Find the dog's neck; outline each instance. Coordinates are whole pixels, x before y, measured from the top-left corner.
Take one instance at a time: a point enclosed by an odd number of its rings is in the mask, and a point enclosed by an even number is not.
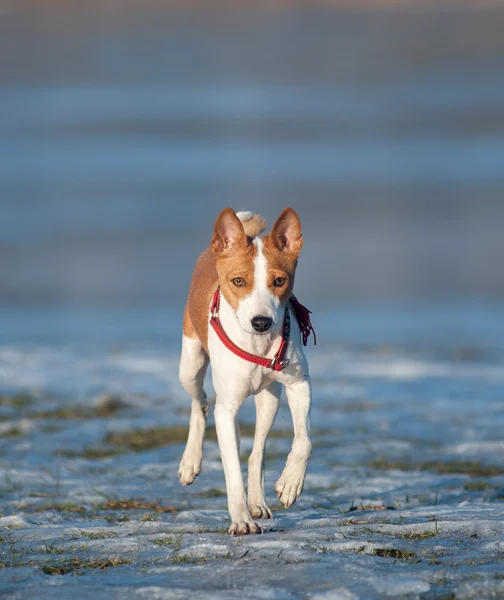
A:
[[[258,335],[246,332],[241,326],[237,317],[233,309],[221,293],[219,316],[224,330],[232,341],[238,346],[250,353],[265,357],[272,358],[277,350],[281,340],[282,321],[270,331],[262,335]]]

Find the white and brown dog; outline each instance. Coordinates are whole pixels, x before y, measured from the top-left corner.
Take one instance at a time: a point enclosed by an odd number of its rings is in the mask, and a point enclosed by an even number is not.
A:
[[[263,218],[250,212],[235,212],[227,207],[217,218],[210,247],[199,257],[194,272],[184,316],[182,349],[179,374],[182,385],[193,401],[187,445],[180,464],[179,477],[182,485],[190,485],[201,470],[202,448],[208,408],[203,382],[208,363],[212,362],[212,378],[216,394],[215,423],[225,476],[231,525],[228,532],[235,535],[262,532],[262,528],[252,518],[272,518],[264,496],[264,460],[265,442],[278,410],[281,387],[285,387],[294,427],[294,440],[283,472],[274,488],[284,507],[290,507],[299,496],[303,488],[308,459],[311,453],[310,422],[311,389],[307,362],[302,345],[312,329],[307,310],[292,296],[296,265],[303,241],[299,218],[292,208],[285,209],[275,223],[269,235],[259,237],[266,225]],[[248,395],[254,395],[256,407],[256,425],[253,449],[248,464],[248,502],[245,493],[240,464],[237,412]]]

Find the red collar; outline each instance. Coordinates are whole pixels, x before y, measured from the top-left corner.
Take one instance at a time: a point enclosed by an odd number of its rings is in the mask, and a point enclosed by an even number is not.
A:
[[[210,320],[210,324],[223,344],[233,353],[243,359],[258,365],[277,371],[281,371],[289,364],[289,360],[285,358],[290,334],[290,315],[287,305],[285,308],[285,312],[282,330],[282,339],[278,350],[272,360],[267,358],[252,354],[238,347],[229,337],[224,330],[218,315],[220,304],[220,286],[214,293],[210,308],[211,315]],[[310,312],[307,308],[300,304],[294,296],[291,296],[290,301],[299,324],[303,337],[303,343],[306,347],[308,337],[312,331],[314,335],[314,342],[316,345],[316,338],[314,330],[309,317]]]

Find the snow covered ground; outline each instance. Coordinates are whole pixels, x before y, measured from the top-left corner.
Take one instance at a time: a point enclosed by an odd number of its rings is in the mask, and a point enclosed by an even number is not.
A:
[[[320,344],[309,352],[314,385],[313,428],[314,448],[303,495],[288,512],[279,506],[272,488],[282,469],[292,439],[290,415],[284,402],[267,448],[266,492],[276,519],[264,522],[264,535],[233,538],[224,534],[228,524],[224,480],[211,419],[206,442],[203,471],[192,487],[181,488],[176,477],[188,420],[188,402],[177,382],[178,347],[175,324],[168,320],[157,331],[151,315],[102,318],[100,332],[93,335],[81,315],[80,326],[57,329],[48,317],[13,312],[0,315],[3,334],[0,353],[0,595],[7,599],[76,598],[110,599],[221,598],[475,598],[504,597],[504,364],[502,311],[483,311],[478,319],[472,314],[425,310],[409,320],[399,313],[341,313],[316,319]],[[252,443],[254,408],[250,400],[241,410],[243,468]],[[144,322],[147,340],[137,336]]]

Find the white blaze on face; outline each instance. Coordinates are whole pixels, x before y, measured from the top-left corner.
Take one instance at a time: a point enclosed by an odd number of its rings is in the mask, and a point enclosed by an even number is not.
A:
[[[283,311],[278,297],[271,292],[268,287],[268,267],[266,258],[263,252],[263,241],[257,237],[253,242],[256,247],[256,256],[254,260],[254,284],[252,292],[247,296],[241,300],[236,313],[241,326],[247,332],[256,334],[257,332],[252,328],[251,320],[255,317],[261,316],[271,318],[273,322],[271,330],[274,330],[283,314]]]

